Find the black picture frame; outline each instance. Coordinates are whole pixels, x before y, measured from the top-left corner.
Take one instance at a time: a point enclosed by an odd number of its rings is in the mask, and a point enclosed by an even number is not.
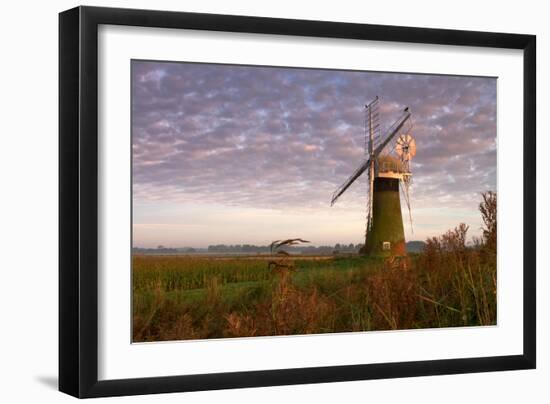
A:
[[[78,7],[59,14],[59,387],[60,391],[81,398],[283,385],[495,371],[535,368],[536,364],[536,66],[536,36],[527,35],[389,26],[332,22],[142,10],[87,7]],[[382,41],[518,49],[523,50],[524,69],[523,110],[523,173],[524,177],[523,198],[523,354],[506,356],[288,369],[98,381],[98,118],[98,28],[100,24],[201,30]]]

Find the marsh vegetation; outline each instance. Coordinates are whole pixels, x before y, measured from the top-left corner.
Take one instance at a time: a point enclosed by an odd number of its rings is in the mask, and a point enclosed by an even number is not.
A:
[[[292,256],[288,258],[289,270],[272,271],[265,256],[169,256],[133,255],[133,338],[134,342],[174,340],[327,333],[378,330],[387,330],[496,325],[497,303],[496,238],[496,194],[484,193],[479,209],[484,222],[483,236],[468,243],[468,226],[461,224],[441,236],[428,239],[422,253],[410,254],[406,267],[391,265],[383,258],[373,258],[356,255],[339,257]]]

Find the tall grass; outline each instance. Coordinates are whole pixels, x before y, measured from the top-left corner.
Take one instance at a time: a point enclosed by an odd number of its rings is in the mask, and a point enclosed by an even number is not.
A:
[[[222,285],[238,282],[261,281],[269,279],[269,274],[265,269],[265,261],[260,259],[256,260],[233,258],[222,259],[190,256],[158,256],[136,255],[133,259],[133,290],[138,293],[143,290],[147,290],[159,282],[164,291],[199,289],[205,288],[210,281],[215,276]]]
[[[230,258],[224,259],[178,256],[133,256],[133,341],[148,341],[340,332],[493,325],[496,321],[496,195],[485,194],[479,209],[486,224],[482,238],[477,240],[474,247],[466,246],[468,227],[462,224],[440,236],[428,239],[423,253],[411,256],[407,266],[389,266],[382,260],[357,256],[319,260],[293,258],[294,271],[273,272],[269,270],[266,259],[257,258]]]

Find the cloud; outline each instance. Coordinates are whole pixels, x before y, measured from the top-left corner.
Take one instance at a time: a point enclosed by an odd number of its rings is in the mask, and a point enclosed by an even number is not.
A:
[[[178,203],[218,203],[230,206],[259,209],[312,209],[328,206],[332,193],[362,161],[364,140],[363,105],[377,95],[381,97],[380,119],[384,129],[394,122],[406,105],[411,108],[418,151],[412,167],[414,176],[413,205],[475,209],[472,197],[487,189],[496,190],[496,79],[491,78],[361,72],[184,63],[133,61],[132,66],[132,118],[134,202],[138,205],[163,202]],[[342,203],[357,208],[364,206],[365,182],[360,180],[342,197]]]

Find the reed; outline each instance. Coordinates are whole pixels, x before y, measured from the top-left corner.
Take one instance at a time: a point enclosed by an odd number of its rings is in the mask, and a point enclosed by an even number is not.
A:
[[[423,253],[411,254],[406,266],[388,265],[386,261],[358,256],[326,259],[292,257],[292,262],[285,261],[288,270],[274,271],[265,257],[241,257],[133,256],[133,341],[151,341],[277,335],[310,334],[340,332],[495,325],[497,312],[496,231],[496,194],[484,194],[480,209],[485,225],[482,239],[476,239],[473,246],[467,246],[468,226],[461,224],[441,236],[428,239]]]

